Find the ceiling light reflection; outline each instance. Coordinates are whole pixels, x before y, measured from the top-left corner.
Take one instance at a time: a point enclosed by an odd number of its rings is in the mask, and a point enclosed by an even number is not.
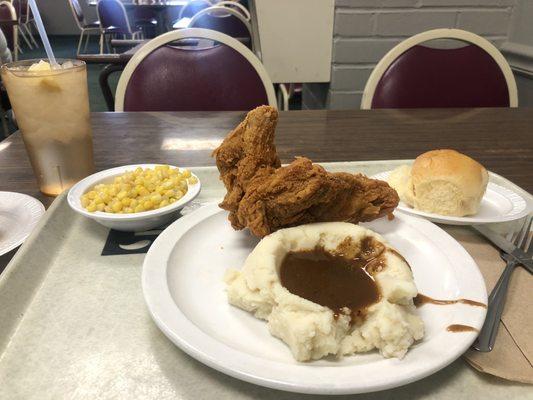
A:
[[[172,138],[168,138],[163,140],[161,147],[162,150],[210,150],[214,149],[218,147],[222,141],[222,139],[186,139]]]

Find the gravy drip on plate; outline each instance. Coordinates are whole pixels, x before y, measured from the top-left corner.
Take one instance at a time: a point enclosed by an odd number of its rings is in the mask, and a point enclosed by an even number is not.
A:
[[[477,332],[479,331],[475,328],[470,326],[458,324],[454,324],[447,327],[446,330],[450,332]]]
[[[468,305],[472,306],[476,306],[486,308],[486,304],[479,302],[467,299],[445,300],[440,300],[434,299],[430,297],[419,293],[414,299],[414,303],[416,307],[420,307],[426,304],[444,305],[455,304],[459,303]]]
[[[280,276],[281,284],[291,293],[331,309],[336,316],[344,312],[343,308],[349,308],[352,320],[364,315],[364,309],[380,300],[380,293],[372,275],[378,270],[383,269],[383,261],[381,255],[385,247],[370,237],[366,237],[357,245],[348,246],[348,242],[343,242],[333,254],[320,246],[313,249],[287,253],[280,267]],[[352,251],[344,251],[349,247]]]

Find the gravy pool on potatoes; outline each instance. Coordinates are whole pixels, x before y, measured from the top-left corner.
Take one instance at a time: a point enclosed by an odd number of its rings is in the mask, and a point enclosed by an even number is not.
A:
[[[379,301],[381,297],[378,287],[371,273],[371,268],[375,262],[381,262],[381,260],[366,255],[373,253],[373,244],[371,238],[365,238],[358,254],[353,257],[347,258],[341,254],[333,254],[320,247],[309,250],[288,253],[283,260],[280,269],[280,276],[281,284],[290,292],[313,302],[329,308],[338,316],[345,307],[356,313]]]

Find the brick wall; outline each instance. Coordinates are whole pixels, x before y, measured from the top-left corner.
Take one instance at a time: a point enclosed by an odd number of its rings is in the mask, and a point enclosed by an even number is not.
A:
[[[515,5],[515,0],[336,0],[332,59],[331,82],[327,84],[305,84],[303,90],[304,108],[325,108],[336,109],[359,108],[364,86],[374,66],[390,49],[407,37],[428,30],[438,28],[456,28],[468,30],[483,36],[499,47],[507,38],[512,10]]]

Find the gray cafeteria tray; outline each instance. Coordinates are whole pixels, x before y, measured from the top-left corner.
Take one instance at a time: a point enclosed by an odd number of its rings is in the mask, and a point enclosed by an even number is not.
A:
[[[35,230],[20,249],[0,277],[0,399],[191,399],[294,399],[322,397],[282,392],[257,386],[234,379],[201,364],[178,349],[163,335],[152,321],[145,305],[141,288],[141,272],[144,254],[100,256],[110,230],[71,211],[64,194],[56,199]],[[477,372],[460,359],[430,377],[403,387],[377,393],[342,397],[354,399],[445,399],[468,398],[499,399],[503,398],[522,399],[531,398],[531,387],[498,379]],[[203,187],[200,196],[184,213],[205,203],[219,200],[225,193],[214,167],[191,168],[201,179]],[[323,164],[327,169],[360,172],[370,175],[394,168],[406,161],[379,161]],[[503,178],[491,174],[491,180],[520,192],[531,201],[529,194]]]

